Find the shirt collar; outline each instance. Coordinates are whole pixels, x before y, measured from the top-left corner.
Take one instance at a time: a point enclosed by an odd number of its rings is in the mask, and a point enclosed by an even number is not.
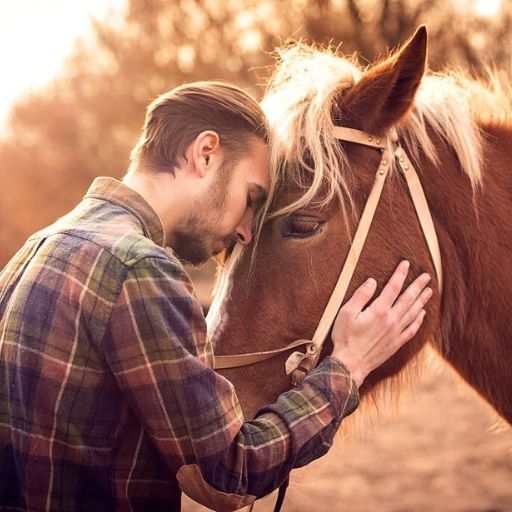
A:
[[[93,182],[84,198],[92,198],[101,199],[115,204],[127,210],[138,218],[141,224],[145,235],[149,238],[156,244],[165,248],[165,235],[162,222],[158,215],[143,197],[138,193],[123,183],[111,177],[97,177]]]

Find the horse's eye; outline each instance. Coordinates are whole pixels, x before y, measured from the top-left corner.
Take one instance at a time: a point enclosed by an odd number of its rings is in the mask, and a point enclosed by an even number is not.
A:
[[[323,222],[319,219],[311,217],[306,217],[290,216],[284,220],[281,231],[282,236],[286,238],[307,238],[319,234],[322,230]]]

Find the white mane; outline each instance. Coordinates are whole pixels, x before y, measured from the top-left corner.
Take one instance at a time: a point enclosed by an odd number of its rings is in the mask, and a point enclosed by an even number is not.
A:
[[[364,70],[351,59],[340,57],[331,50],[321,50],[302,44],[297,44],[278,51],[278,62],[262,102],[262,107],[269,120],[271,135],[271,153],[272,185],[267,203],[259,217],[258,234],[265,219],[292,212],[313,203],[323,192],[319,207],[325,206],[334,198],[339,198],[346,222],[352,197],[345,178],[350,170],[346,155],[333,134],[332,105],[336,93],[352,86],[362,77]],[[427,73],[424,77],[415,98],[412,110],[396,129],[400,140],[405,141],[414,158],[418,160],[420,149],[433,163],[438,163],[438,156],[427,132],[428,125],[452,148],[474,189],[482,183],[482,137],[476,121],[508,122],[512,120],[511,100],[512,96],[510,82],[489,71],[487,83],[480,83],[459,72],[447,73]],[[224,269],[219,272],[212,311],[209,316],[211,328],[218,323],[222,302],[229,293],[231,274],[242,252],[240,247]],[[296,202],[269,213],[269,208],[277,188],[293,185],[304,186],[305,193]],[[304,169],[310,173],[308,184],[304,183]],[[309,155],[309,159],[304,161],[304,155]]]
[[[351,194],[347,187],[346,176],[350,169],[345,153],[333,135],[333,121],[331,116],[334,98],[341,90],[350,88],[361,78],[364,70],[353,61],[337,56],[332,50],[319,50],[301,43],[279,51],[277,68],[268,85],[262,106],[270,122],[272,143],[271,164],[275,173],[276,187],[285,184],[304,185],[304,171],[308,172],[310,185],[303,196],[293,203],[270,214],[273,216],[291,212],[310,204],[320,191],[326,192],[318,206],[324,206],[337,196],[340,200],[346,215],[343,197],[351,203]],[[482,182],[482,136],[474,118],[486,115],[487,119],[497,120],[505,112],[510,117],[510,88],[491,73],[488,88],[460,73],[426,73],[415,97],[413,108],[396,128],[400,139],[408,145],[414,159],[418,159],[420,149],[433,163],[438,163],[438,156],[427,132],[428,125],[452,148],[460,163],[461,170],[467,174],[474,189]],[[303,155],[309,155],[309,159],[304,161]],[[504,102],[509,108],[502,109]]]

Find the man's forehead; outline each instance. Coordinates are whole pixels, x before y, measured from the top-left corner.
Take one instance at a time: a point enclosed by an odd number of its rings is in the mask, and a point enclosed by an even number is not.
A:
[[[269,149],[267,144],[260,140],[252,142],[251,146],[252,146],[251,156],[253,161],[253,168],[257,171],[259,180],[255,180],[255,184],[264,190],[267,188],[270,180],[270,164]]]

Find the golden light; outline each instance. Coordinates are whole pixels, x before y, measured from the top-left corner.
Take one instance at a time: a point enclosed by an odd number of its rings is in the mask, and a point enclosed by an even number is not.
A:
[[[477,0],[475,4],[475,12],[479,15],[489,17],[495,16],[499,12],[501,5],[501,0]]]
[[[0,19],[0,60],[2,68],[2,79],[0,83],[0,132],[12,103],[21,95],[45,85],[59,72],[66,58],[72,50],[74,42],[78,37],[87,35],[90,31],[90,17],[101,18],[111,11],[121,9],[126,0],[43,0],[35,2],[31,0],[18,0],[11,2],[5,2]]]

